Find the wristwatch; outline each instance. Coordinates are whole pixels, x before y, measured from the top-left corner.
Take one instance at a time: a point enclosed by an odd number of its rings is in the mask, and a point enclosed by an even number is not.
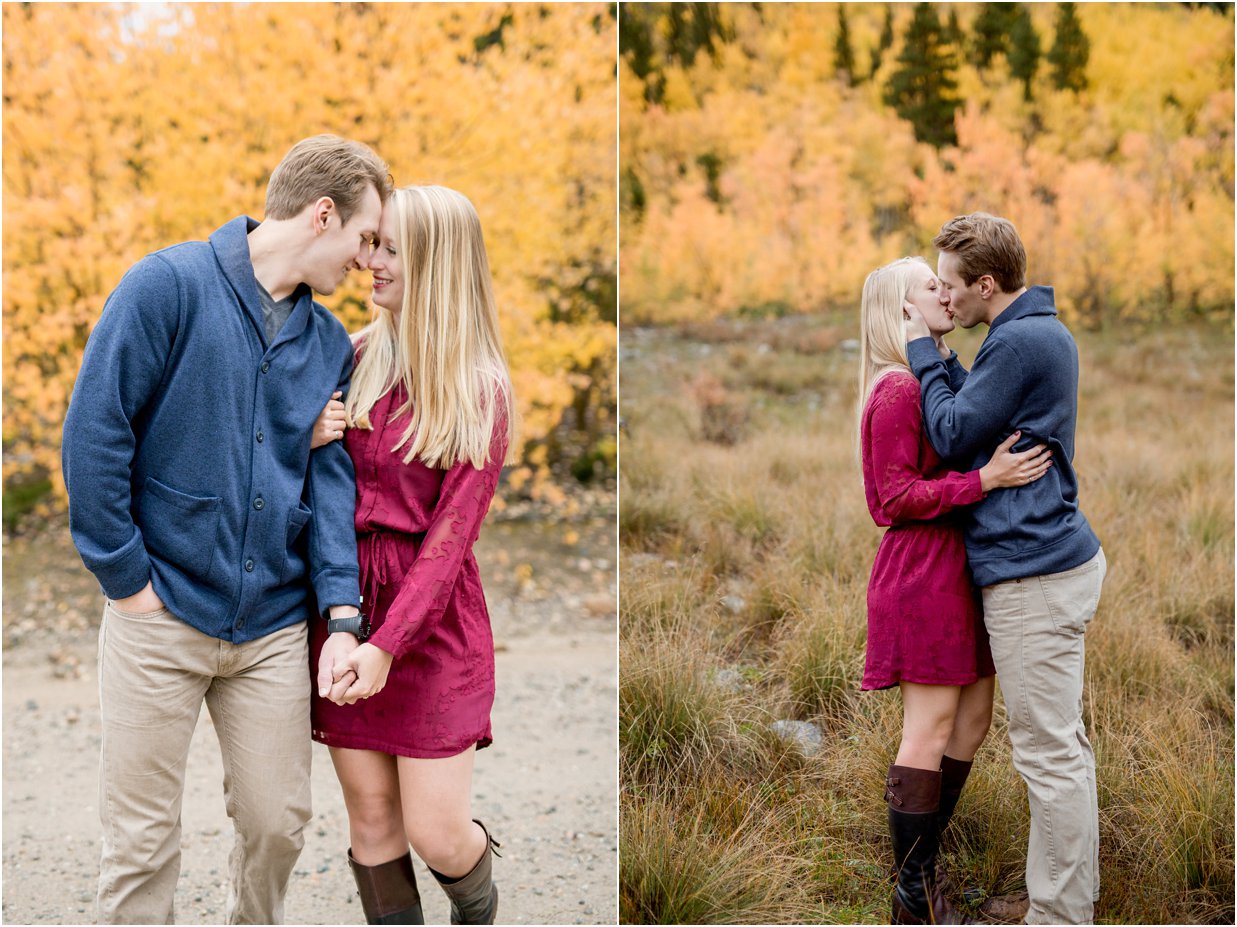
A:
[[[327,618],[327,625],[328,634],[340,632],[352,633],[360,643],[364,643],[370,635],[371,629],[368,617],[363,612],[356,615],[344,618]]]

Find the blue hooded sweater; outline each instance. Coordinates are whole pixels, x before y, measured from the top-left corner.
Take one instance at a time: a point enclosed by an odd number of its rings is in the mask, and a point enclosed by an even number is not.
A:
[[[910,367],[921,383],[924,425],[933,446],[946,461],[966,471],[985,466],[1000,443],[1016,430],[1023,433],[1013,449],[1020,452],[1043,442],[1053,451],[1053,464],[1044,476],[1029,485],[993,490],[971,509],[966,530],[966,548],[975,581],[979,586],[1065,571],[1088,561],[1101,545],[1078,506],[1078,481],[1073,467],[1078,382],[1078,354],[1072,335],[1057,318],[1052,287],[1035,286],[1027,290],[995,318],[966,379],[948,369],[931,338],[918,338],[907,346]]]
[[[110,599],[137,594],[148,581],[174,616],[209,636],[237,644],[308,619],[310,586],[321,608],[360,602],[354,520],[356,477],[342,441],[310,451],[312,426],[334,390],[347,390],[352,368],[352,347],[344,327],[301,286],[291,316],[269,344],[246,236],[259,223],[240,216],[214,232],[208,242],[183,243],[149,254],[129,270],[109,298],[89,339],[65,420],[62,454],[72,536],[83,560]]]

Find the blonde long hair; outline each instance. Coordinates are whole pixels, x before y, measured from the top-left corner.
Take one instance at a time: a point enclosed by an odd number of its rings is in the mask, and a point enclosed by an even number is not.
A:
[[[883,375],[896,370],[909,371],[902,306],[913,283],[915,266],[930,268],[924,257],[913,256],[898,259],[872,271],[865,280],[861,301],[859,379],[857,414],[857,428],[861,430],[863,412],[875,384]]]
[[[410,414],[409,424],[391,451],[405,448],[404,463],[419,459],[428,466],[446,469],[465,459],[479,469],[487,463],[496,426],[505,429],[509,455],[513,450],[517,429],[511,382],[501,340],[491,276],[478,215],[470,201],[459,192],[440,186],[411,186],[395,190],[384,208],[395,210],[399,252],[405,281],[400,316],[377,305],[375,319],[352,338],[360,353],[344,408],[351,422],[366,429],[372,405],[398,383],[404,384],[407,398],[395,415]]]

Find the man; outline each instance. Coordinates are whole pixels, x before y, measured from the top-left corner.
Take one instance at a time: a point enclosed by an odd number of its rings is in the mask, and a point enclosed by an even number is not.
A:
[[[320,609],[346,629],[361,630],[354,524],[355,474],[341,441],[310,452],[312,425],[334,390],[347,390],[353,356],[344,327],[312,299],[312,291],[331,294],[352,269],[365,268],[391,182],[386,166],[369,148],[331,136],[316,136],[294,145],[270,177],[263,223],[241,216],[215,231],[208,242],[183,243],[149,254],[130,269],[109,298],[87,345],[65,423],[63,462],[74,542],[107,597],[100,633],[99,676],[102,729],[100,805],[104,846],[97,901],[99,923],[171,923],[180,856],[180,811],[189,743],[204,698],[221,742],[226,807],[236,829],[227,917],[229,923],[281,923],[284,896],[310,814],[310,740],[307,623]]]
[[[1100,543],[1079,508],[1073,460],[1077,402],[1078,358],[1074,339],[1057,318],[1052,287],[1025,287],[1026,253],[1012,222],[982,212],[947,221],[935,239],[943,305],[962,328],[986,323],[990,329],[967,376],[955,361],[943,361],[918,310],[908,305],[907,348],[911,368],[921,382],[924,424],[934,448],[964,469],[978,469],[1009,434],[1020,430],[1019,451],[1043,442],[1053,451],[1053,465],[1044,477],[1025,486],[995,491],[971,509],[965,544],[976,583],[982,588],[985,620],[1000,684],[1005,697],[1015,767],[1027,784],[1031,818],[1026,880],[1029,898],[1027,923],[1090,923],[1098,893],[1098,819],[1094,759],[1082,719],[1084,632],[1098,605],[1106,564]]]

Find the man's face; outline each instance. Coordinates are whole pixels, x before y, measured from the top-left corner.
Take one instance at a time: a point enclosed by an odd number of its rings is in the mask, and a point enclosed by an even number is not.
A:
[[[966,285],[958,268],[958,258],[954,253],[941,251],[938,260],[937,276],[941,283],[942,299],[947,311],[953,320],[964,329],[970,329],[984,319],[988,307],[980,295],[980,279],[970,286]]]
[[[382,211],[381,200],[377,191],[371,185],[346,224],[341,222],[338,212],[333,209],[327,220],[327,229],[317,237],[310,262],[311,267],[305,281],[315,292],[325,295],[333,293],[352,269],[367,269],[373,242],[377,239]]]

